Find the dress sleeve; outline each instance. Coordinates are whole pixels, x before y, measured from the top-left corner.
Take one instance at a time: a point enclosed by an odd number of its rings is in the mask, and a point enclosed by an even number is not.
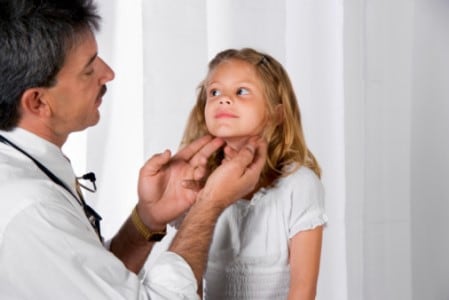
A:
[[[288,176],[287,181],[288,188],[290,191],[287,215],[288,215],[289,238],[291,238],[299,232],[312,229],[318,226],[323,225],[327,222],[327,216],[325,212],[324,201],[324,188],[319,178],[309,169],[303,167],[294,173]]]

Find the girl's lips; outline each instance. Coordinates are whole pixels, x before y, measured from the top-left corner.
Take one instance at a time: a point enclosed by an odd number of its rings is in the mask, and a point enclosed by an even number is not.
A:
[[[220,118],[237,118],[237,116],[231,113],[224,112],[220,112],[220,113],[215,114],[215,118],[219,119]]]

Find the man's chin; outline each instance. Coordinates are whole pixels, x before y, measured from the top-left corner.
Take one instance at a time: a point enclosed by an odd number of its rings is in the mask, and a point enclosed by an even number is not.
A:
[[[86,128],[92,127],[98,124],[100,120],[100,113],[97,111],[96,115],[89,120],[89,122],[87,122],[86,126],[82,129],[80,130],[88,129]]]

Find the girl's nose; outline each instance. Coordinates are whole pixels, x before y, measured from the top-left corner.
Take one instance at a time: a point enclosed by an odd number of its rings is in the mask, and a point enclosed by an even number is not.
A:
[[[231,103],[231,99],[227,96],[222,96],[219,101],[219,104],[225,104],[230,105]]]

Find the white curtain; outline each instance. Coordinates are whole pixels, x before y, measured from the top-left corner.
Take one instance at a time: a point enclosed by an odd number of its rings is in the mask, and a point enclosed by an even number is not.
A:
[[[151,155],[167,148],[176,151],[189,112],[195,100],[196,87],[205,74],[208,60],[219,51],[228,48],[252,47],[270,53],[284,64],[294,84],[303,118],[306,140],[321,164],[326,192],[326,207],[330,219],[325,231],[317,299],[335,300],[354,299],[449,299],[449,291],[444,282],[448,277],[448,268],[437,269],[440,261],[448,261],[445,256],[449,248],[443,221],[449,217],[448,190],[444,184],[436,184],[421,171],[428,166],[423,161],[432,145],[444,149],[436,153],[439,161],[449,162],[448,122],[448,91],[446,87],[449,82],[447,52],[448,5],[446,0],[225,0],[163,0],[98,0],[103,21],[98,37],[99,53],[117,73],[101,106],[102,119],[98,125],[83,133],[74,134],[64,148],[78,173],[96,171],[99,192],[88,195],[88,200],[103,216],[102,226],[105,237],[109,238],[116,232],[137,201],[136,185],[139,168]],[[427,229],[436,217],[441,229],[431,228],[439,238],[430,240]],[[448,167],[440,171],[435,166],[432,170],[438,183],[447,176]],[[167,245],[170,239],[164,239],[150,259],[150,263]],[[429,264],[423,263],[429,249],[426,243],[435,248]],[[435,132],[434,127],[438,127],[439,140],[429,139],[428,132]],[[428,108],[425,96],[430,93],[435,104]],[[439,214],[425,205],[423,198],[431,203]],[[428,56],[433,57],[431,69],[427,68]],[[436,271],[439,280],[428,279]],[[420,112],[426,109],[427,117],[423,120]],[[430,41],[433,48],[424,46]]]

